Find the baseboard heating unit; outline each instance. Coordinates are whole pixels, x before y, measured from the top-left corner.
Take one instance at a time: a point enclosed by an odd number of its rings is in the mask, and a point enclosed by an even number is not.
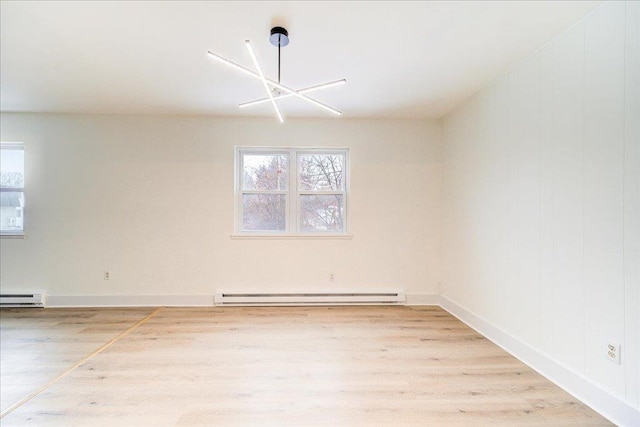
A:
[[[44,294],[0,294],[0,307],[38,307],[43,308],[44,306],[45,298]]]
[[[221,292],[215,294],[215,305],[224,306],[248,306],[317,305],[401,305],[405,304],[405,296],[404,292],[339,292],[317,293],[256,293],[234,292]]]

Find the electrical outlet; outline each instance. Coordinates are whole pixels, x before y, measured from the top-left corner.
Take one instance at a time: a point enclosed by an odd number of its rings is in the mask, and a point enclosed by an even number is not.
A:
[[[104,280],[111,280],[111,272],[109,271],[104,271]]]
[[[335,274],[333,273],[329,273],[328,278],[329,282],[335,282]]]
[[[607,358],[611,361],[615,363],[620,364],[621,362],[621,345],[617,343],[609,342],[607,345]]]

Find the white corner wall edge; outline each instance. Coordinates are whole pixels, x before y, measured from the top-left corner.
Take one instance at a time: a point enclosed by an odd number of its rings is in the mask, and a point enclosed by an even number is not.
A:
[[[480,317],[445,297],[440,295],[440,306],[451,314],[524,363],[559,386],[618,426],[640,426],[640,410],[604,390],[583,376],[517,339]]]
[[[214,306],[214,295],[48,295],[46,301],[46,308],[88,307],[155,307],[159,306],[172,307],[189,307]]]

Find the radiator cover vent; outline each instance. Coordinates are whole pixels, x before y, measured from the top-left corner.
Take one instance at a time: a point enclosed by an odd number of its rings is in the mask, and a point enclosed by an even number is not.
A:
[[[43,308],[44,306],[45,298],[44,294],[28,294],[0,294],[0,307],[36,307]]]
[[[215,305],[230,306],[263,306],[304,305],[402,305],[406,302],[404,292],[391,291],[389,292],[353,292],[299,293],[260,293],[238,292],[224,292],[216,293],[215,298]]]

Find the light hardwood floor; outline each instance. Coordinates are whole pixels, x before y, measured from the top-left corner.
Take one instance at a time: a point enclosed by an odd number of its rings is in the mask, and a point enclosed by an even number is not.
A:
[[[402,426],[594,426],[611,425],[605,419],[441,309],[434,307],[360,307],[343,307],[99,309],[6,309],[0,311],[1,388],[2,426],[27,425],[183,426],[202,425],[225,426]]]

